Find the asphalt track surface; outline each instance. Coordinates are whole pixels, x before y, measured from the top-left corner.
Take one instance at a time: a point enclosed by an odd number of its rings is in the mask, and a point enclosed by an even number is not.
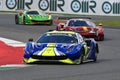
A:
[[[120,80],[120,34],[120,29],[115,29],[105,28],[105,39],[104,41],[100,41],[98,42],[99,44],[100,52],[98,56],[98,60],[96,63],[92,62],[88,62],[81,65],[75,65],[57,64],[35,64],[32,66],[21,68],[12,69],[8,70],[1,70],[0,73],[0,80]],[[12,15],[0,14],[0,37],[3,37],[20,41],[25,42],[30,38],[32,37],[32,38],[36,39],[42,34],[50,29],[55,29],[55,25],[51,26],[39,25],[16,25],[14,22],[14,15]]]

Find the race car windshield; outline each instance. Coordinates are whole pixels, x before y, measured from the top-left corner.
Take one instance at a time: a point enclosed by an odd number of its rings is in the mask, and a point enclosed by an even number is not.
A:
[[[40,13],[36,11],[30,11],[25,14],[27,14],[31,15],[38,14]]]
[[[68,26],[75,26],[73,27],[80,26],[87,26],[89,25],[85,22],[87,21],[77,20],[71,20],[70,22],[69,20]]]
[[[39,39],[38,39],[37,43],[77,43],[79,41],[77,39],[71,36],[57,35],[45,35],[43,36]]]

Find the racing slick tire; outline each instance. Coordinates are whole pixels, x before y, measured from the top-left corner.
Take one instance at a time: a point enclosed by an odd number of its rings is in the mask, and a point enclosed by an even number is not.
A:
[[[84,56],[85,53],[84,48],[82,48],[80,60],[80,64],[83,64]]]
[[[104,39],[104,35],[100,37],[102,38],[99,40],[103,41]]]
[[[53,25],[53,20],[50,20],[48,25],[50,26]]]
[[[95,56],[93,60],[95,63],[97,60],[97,54],[99,53],[95,53]]]
[[[100,41],[104,41],[104,34],[102,35],[98,35],[95,39],[95,40]]]
[[[18,17],[19,16],[15,15],[15,24],[19,24]]]
[[[84,54],[82,53],[81,55],[80,64],[84,64],[83,63]]]
[[[82,64],[83,64],[84,56],[84,49],[80,50],[82,51],[79,51],[81,55],[79,59],[79,60],[76,61],[76,63],[77,65]]]
[[[23,24],[26,25],[26,20],[24,15],[23,20]]]
[[[96,45],[96,49],[95,54],[93,61],[96,62],[97,60],[97,56],[99,52],[99,48],[97,43]]]

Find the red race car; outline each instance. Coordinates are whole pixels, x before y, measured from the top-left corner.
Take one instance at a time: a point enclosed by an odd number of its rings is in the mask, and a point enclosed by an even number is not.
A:
[[[68,22],[64,23],[59,23],[57,26],[57,30],[63,30],[70,31],[74,31],[79,33],[84,37],[90,38],[94,38],[96,40],[103,41],[104,39],[104,30],[102,26],[102,24],[98,26],[96,26],[94,22],[89,19],[78,19],[74,18],[76,19],[70,19],[66,21]]]

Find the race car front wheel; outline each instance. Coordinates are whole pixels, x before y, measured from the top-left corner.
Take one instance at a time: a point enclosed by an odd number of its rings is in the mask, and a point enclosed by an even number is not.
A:
[[[95,52],[93,61],[96,62],[97,60],[97,56],[99,52],[99,47],[97,43],[96,45],[96,51]]]
[[[16,14],[15,16],[15,23],[18,24],[19,24],[18,18]]]
[[[99,53],[95,53],[95,56],[93,60],[95,63],[97,60],[97,54]]]
[[[84,56],[85,52],[83,47],[81,51],[80,63],[81,64],[83,64]]]
[[[26,20],[24,16],[23,18],[23,24],[25,25],[26,24]]]
[[[104,39],[104,35],[102,36],[101,37],[101,41],[105,40]]]
[[[50,20],[48,25],[51,26],[53,24],[53,20]]]
[[[84,64],[83,63],[84,54],[81,54],[80,63],[80,64]]]

